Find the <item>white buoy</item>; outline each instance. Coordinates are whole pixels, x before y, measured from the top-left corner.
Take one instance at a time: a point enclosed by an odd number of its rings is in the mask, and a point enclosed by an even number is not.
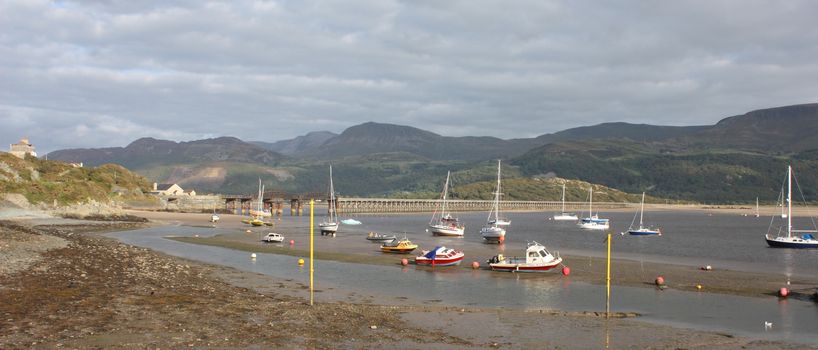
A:
[[[256,259],[257,257],[256,253],[251,253],[250,257],[252,258],[250,259]]]

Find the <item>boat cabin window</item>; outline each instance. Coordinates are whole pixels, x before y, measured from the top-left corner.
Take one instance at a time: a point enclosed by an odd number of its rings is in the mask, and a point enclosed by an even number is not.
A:
[[[538,257],[537,252],[530,252],[529,255],[529,257]]]
[[[540,256],[544,257],[548,255],[547,254],[545,250],[540,250]]]

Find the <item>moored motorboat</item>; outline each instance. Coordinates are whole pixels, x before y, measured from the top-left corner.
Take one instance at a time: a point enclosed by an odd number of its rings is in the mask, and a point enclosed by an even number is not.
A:
[[[391,241],[396,239],[396,235],[387,235],[374,232],[369,232],[366,238],[368,240],[374,242],[382,242]]]
[[[418,246],[406,238],[401,239],[394,239],[390,241],[383,244],[380,248],[382,252],[389,253],[407,254],[415,250]]]
[[[265,235],[262,239],[264,242],[275,243],[280,243],[284,241],[284,236],[278,233],[270,232]]]
[[[439,246],[430,251],[425,251],[419,256],[415,257],[415,264],[418,265],[443,266],[450,266],[459,264],[465,256],[463,252],[441,246]]]
[[[557,251],[553,255],[547,250],[545,246],[534,241],[528,243],[525,257],[505,257],[500,254],[487,261],[492,270],[500,271],[519,272],[544,272],[553,269],[562,263],[562,259]]]

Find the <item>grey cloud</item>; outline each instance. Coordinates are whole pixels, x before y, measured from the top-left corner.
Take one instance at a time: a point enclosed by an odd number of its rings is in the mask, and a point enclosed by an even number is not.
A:
[[[351,125],[371,121],[409,125],[451,136],[531,137],[572,127],[614,121],[676,125],[712,124],[721,118],[754,109],[818,101],[814,82],[818,80],[818,27],[813,25],[818,3],[807,1],[616,2],[558,1],[368,1],[346,2],[286,1],[25,1],[0,2],[0,138],[10,143],[26,135],[42,149],[120,146],[142,136],[187,140],[228,134],[248,140],[275,141],[319,130],[339,132]]]

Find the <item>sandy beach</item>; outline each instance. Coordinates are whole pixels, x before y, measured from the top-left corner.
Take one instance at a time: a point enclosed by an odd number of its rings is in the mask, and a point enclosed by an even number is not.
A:
[[[749,339],[726,334],[644,323],[637,317],[604,319],[598,311],[574,312],[445,307],[411,302],[386,305],[366,295],[349,295],[330,298],[319,292],[315,306],[307,304],[305,281],[286,280],[178,258],[127,245],[102,236],[98,232],[144,227],[141,223],[36,220],[4,221],[0,227],[0,248],[5,261],[0,276],[0,300],[9,301],[0,305],[0,349],[37,348],[258,348],[324,349],[347,348],[456,349],[486,348],[531,349],[599,348],[778,349],[815,348],[810,346]],[[618,259],[614,283],[651,288],[654,275],[661,270],[671,288],[694,290],[696,283],[705,286],[701,291],[764,297],[781,284],[781,276],[750,274],[725,270],[701,271],[696,268],[670,265],[642,270],[630,265],[640,263]],[[259,251],[255,235],[246,235],[238,218],[226,214],[218,226],[236,228],[237,234],[198,239],[203,243]],[[131,212],[150,219],[150,225],[204,225],[210,215],[155,212]],[[565,257],[584,262],[572,264],[572,280],[601,283],[604,264],[597,258]],[[327,249],[319,251],[317,258],[343,260],[356,258]],[[303,256],[304,249],[266,247],[270,252]],[[792,281],[792,289],[815,287],[817,280]],[[393,266],[398,259],[390,257],[374,263]],[[301,241],[296,232],[286,232],[285,224],[277,228]],[[36,259],[23,258],[38,254]]]

